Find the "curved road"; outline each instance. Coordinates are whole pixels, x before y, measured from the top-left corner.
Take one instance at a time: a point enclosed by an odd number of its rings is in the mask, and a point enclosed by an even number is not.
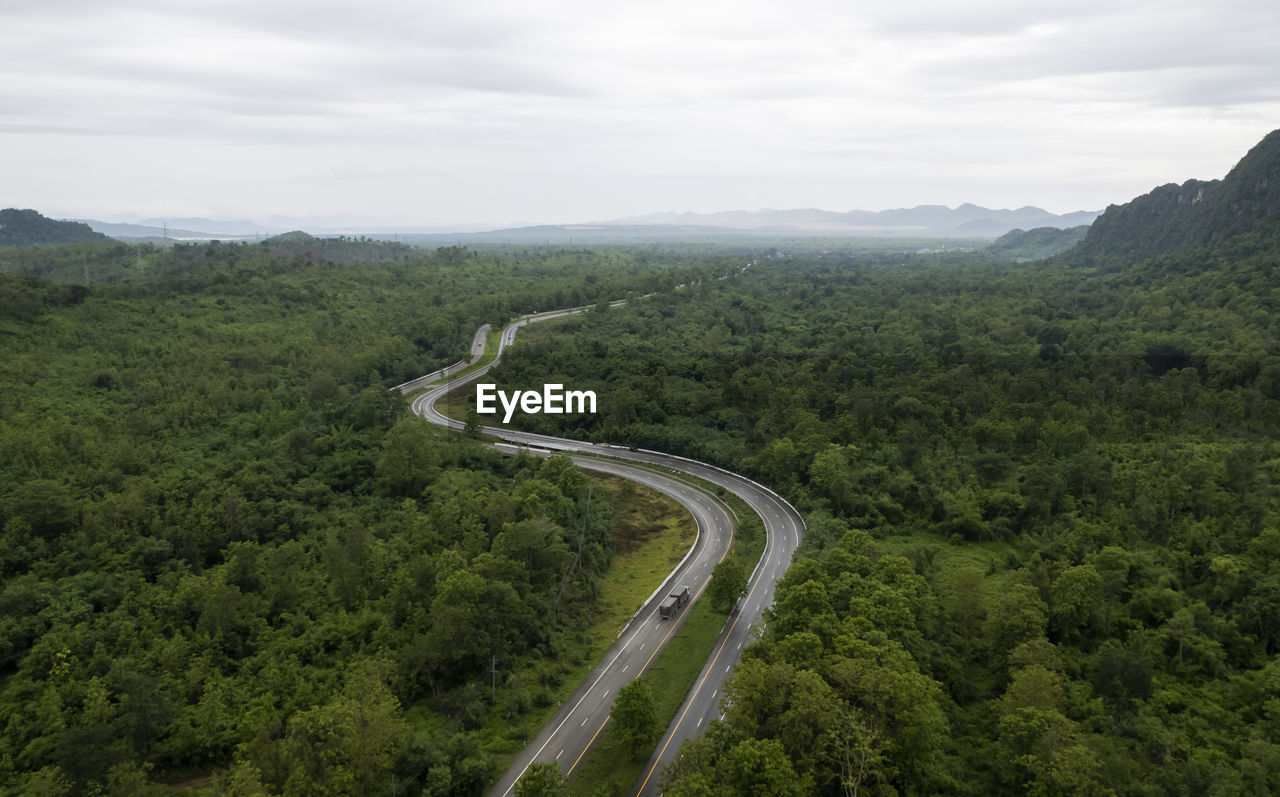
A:
[[[553,452],[568,452],[578,466],[609,472],[646,484],[687,505],[699,524],[699,536],[692,551],[632,619],[613,648],[492,789],[489,794],[505,797],[531,762],[556,760],[569,776],[604,726],[617,689],[641,673],[679,623],[659,620],[655,606],[675,585],[688,585],[696,597],[705,587],[713,564],[724,557],[732,536],[732,524],[721,506],[703,492],[644,469],[571,455],[588,453],[676,469],[718,485],[738,495],[762,518],[767,534],[766,550],[750,579],[746,596],[729,618],[699,678],[657,746],[637,786],[637,794],[656,794],[662,767],[674,758],[682,740],[700,734],[709,721],[722,715],[719,707],[724,681],[751,635],[750,627],[773,600],[774,586],[789,564],[805,525],[796,510],[772,491],[755,482],[715,466],[654,451],[623,449],[487,426],[484,432],[516,446]],[[480,378],[499,362],[503,350],[513,342],[517,330],[526,324],[581,313],[584,307],[523,316],[503,329],[494,361],[458,379],[429,389],[411,403],[414,412],[439,425],[460,430],[465,424],[438,413],[434,404],[452,389]]]

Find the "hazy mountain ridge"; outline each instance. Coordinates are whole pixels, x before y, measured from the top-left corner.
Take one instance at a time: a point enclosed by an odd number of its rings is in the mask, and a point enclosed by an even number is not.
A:
[[[1083,240],[1089,228],[1088,224],[1065,229],[1042,227],[1027,230],[1015,229],[1003,235],[990,245],[987,250],[1012,260],[1023,262],[1043,259],[1069,250]]]
[[[943,205],[923,205],[878,211],[856,210],[840,212],[812,208],[781,210],[768,209],[723,211],[709,214],[664,212],[598,222],[601,226],[618,227],[672,226],[687,227],[711,227],[729,230],[779,230],[855,234],[938,234],[983,236],[998,235],[1016,228],[1041,227],[1067,228],[1089,223],[1100,214],[1096,211],[1079,211],[1057,215],[1032,205],[1014,209],[991,209],[966,202],[954,209]]]
[[[241,236],[251,236],[261,233],[269,228],[261,224],[247,220],[223,220],[200,217],[187,217],[183,218],[150,218],[139,221],[138,225],[156,228],[173,227],[205,234],[215,234]]]
[[[924,205],[880,211],[859,210],[840,212],[812,208],[780,210],[732,210],[706,214],[665,212],[586,223],[542,225],[501,229],[461,236],[469,241],[560,243],[665,242],[727,242],[766,238],[839,238],[862,237],[899,238],[995,238],[1015,229],[1035,227],[1069,228],[1091,223],[1099,212],[1081,211],[1059,215],[1029,205],[1013,210],[992,210],[968,202],[953,209],[942,205]]]
[[[666,212],[591,222],[486,227],[460,223],[450,230],[436,225],[333,224],[332,218],[319,226],[294,223],[288,229],[305,229],[315,236],[362,235],[428,245],[469,241],[535,242],[581,240],[601,242],[663,241],[688,238],[700,240],[757,236],[783,236],[980,237],[993,238],[1015,229],[1042,227],[1068,228],[1092,222],[1098,211],[1081,211],[1058,215],[1033,206],[994,210],[967,202],[953,209],[943,205],[925,205],[876,211],[856,210],[841,212],[813,208],[793,209],[729,210],[712,213]],[[172,239],[181,241],[236,240],[261,240],[284,231],[281,227],[244,220],[220,220],[196,217],[188,218],[151,218],[136,222],[108,222],[92,219],[76,219],[98,232],[125,241]]]
[[[0,246],[23,246],[57,244],[101,242],[111,240],[106,236],[94,231],[86,224],[69,221],[60,221],[49,218],[34,210],[9,208],[0,210]]]
[[[184,241],[236,240],[247,237],[239,234],[211,232],[182,228],[175,226],[163,226],[159,225],[105,222],[92,219],[78,219],[77,221],[86,225],[95,231],[116,239],[124,240],[145,239]],[[252,232],[248,237],[253,237]]]
[[[1073,256],[1085,259],[1099,257],[1121,257],[1134,261],[1154,256],[1183,246],[1221,241],[1280,221],[1280,129],[1267,135],[1244,156],[1223,179],[1206,181],[1193,179],[1183,183],[1163,185],[1122,205],[1110,205],[1094,223]]]

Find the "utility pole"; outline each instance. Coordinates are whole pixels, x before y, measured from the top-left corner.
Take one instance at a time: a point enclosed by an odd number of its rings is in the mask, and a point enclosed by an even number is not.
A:
[[[565,590],[581,561],[581,553],[585,540],[585,534],[589,518],[589,511],[595,485],[588,483],[588,493],[578,540],[576,553],[573,560],[567,565],[563,573],[562,578],[557,588],[552,613],[553,621],[557,621],[559,604]]]
[[[590,506],[593,494],[594,484],[588,483],[588,494],[585,506],[582,525],[579,537],[577,554],[580,561],[582,547],[584,544],[586,530],[589,517]]]

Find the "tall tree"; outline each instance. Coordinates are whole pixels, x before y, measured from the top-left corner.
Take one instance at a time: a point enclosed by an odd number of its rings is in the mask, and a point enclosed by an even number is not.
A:
[[[728,612],[746,592],[747,578],[742,567],[734,557],[729,557],[717,564],[713,570],[710,583],[706,589],[713,608],[719,611]]]
[[[621,687],[611,709],[610,718],[614,725],[612,733],[631,753],[637,761],[647,755],[658,738],[659,729],[652,691],[644,680],[638,678]]]
[[[423,490],[439,473],[441,460],[427,422],[415,417],[407,417],[400,420],[387,432],[383,442],[382,452],[377,462],[377,473],[380,483],[387,494],[399,497],[420,497]]]

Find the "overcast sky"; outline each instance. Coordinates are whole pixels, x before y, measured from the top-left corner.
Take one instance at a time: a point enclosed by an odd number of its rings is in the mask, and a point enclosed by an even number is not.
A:
[[[195,216],[263,220],[275,215],[409,225],[585,221],[661,211],[818,207],[836,211],[971,202],[995,208],[1035,204],[1055,212],[1102,208],[1168,182],[1221,177],[1261,136],[1280,125],[1280,4],[1273,0],[1028,2],[1024,0],[857,0],[580,2],[576,0],[352,2],[231,0],[0,0],[0,206],[30,207],[62,217],[113,219]]]

